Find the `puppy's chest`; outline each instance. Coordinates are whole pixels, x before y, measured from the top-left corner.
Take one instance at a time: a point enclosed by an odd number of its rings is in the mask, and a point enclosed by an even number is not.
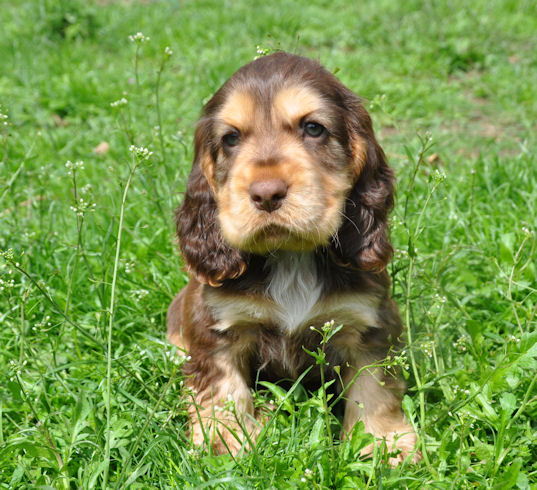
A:
[[[292,332],[316,315],[315,308],[321,296],[322,288],[322,283],[319,277],[314,259],[313,254],[282,253],[277,258],[267,260],[267,266],[270,270],[268,277],[267,297],[273,300],[275,306],[273,312],[277,324],[285,330]]]
[[[285,335],[292,335],[312,325],[318,326],[330,320],[343,324],[356,326],[365,325],[374,325],[376,321],[378,300],[366,294],[351,293],[326,296],[323,292],[323,281],[317,269],[313,254],[285,252],[281,252],[267,260],[267,271],[265,291],[263,295],[227,294],[217,289],[210,290],[205,299],[216,321],[215,329],[222,331],[235,327],[258,325],[269,325],[277,327]]]

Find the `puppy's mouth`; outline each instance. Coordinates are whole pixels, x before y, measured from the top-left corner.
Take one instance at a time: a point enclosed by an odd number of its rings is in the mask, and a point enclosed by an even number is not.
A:
[[[285,226],[273,223],[264,226],[257,230],[248,237],[241,248],[246,251],[259,254],[265,254],[273,252],[277,250],[296,251],[309,251],[314,249],[318,245],[306,237],[301,235]]]
[[[266,240],[274,240],[281,239],[290,236],[292,232],[285,227],[281,225],[275,224],[270,224],[263,227],[254,234],[254,237],[261,241]]]

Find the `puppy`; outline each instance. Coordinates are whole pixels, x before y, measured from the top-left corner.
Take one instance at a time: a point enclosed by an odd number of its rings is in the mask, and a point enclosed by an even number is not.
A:
[[[319,332],[328,320],[341,327],[326,345],[326,379],[337,379],[346,401],[342,435],[350,433],[357,420],[362,420],[368,432],[385,439],[389,450],[396,451],[389,463],[396,464],[408,456],[417,461],[416,436],[400,409],[403,384],[392,372],[370,365],[379,364],[399,341],[402,327],[397,307],[389,295],[389,278],[385,268],[392,256],[387,227],[388,214],[393,205],[393,173],[373,133],[372,122],[357,96],[314,60],[281,52],[255,60],[238,70],[206,104],[196,130],[194,161],[184,198],[175,216],[180,247],[190,274],[189,284],[174,298],[167,313],[168,340],[190,354],[183,370],[196,397],[190,411],[191,435],[195,444],[210,443],[216,452],[237,452],[256,436],[260,422],[256,422],[251,387],[258,374],[273,379],[295,379],[315,362],[304,350],[315,351],[321,339]],[[317,383],[319,368],[314,366],[303,381]],[[231,402],[234,410],[221,409]],[[340,377],[332,368],[340,366]]]

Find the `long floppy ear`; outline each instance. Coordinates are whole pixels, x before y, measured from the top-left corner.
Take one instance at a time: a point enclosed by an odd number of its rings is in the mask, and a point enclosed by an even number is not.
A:
[[[210,122],[206,119],[202,119],[197,127],[195,137],[195,154],[193,166],[189,178],[183,202],[176,212],[176,226],[181,252],[190,272],[194,274],[200,282],[207,283],[213,286],[220,286],[224,280],[238,278],[246,269],[248,256],[237,249],[232,248],[224,242],[218,220],[217,204],[203,169],[212,169],[213,162],[207,160],[213,158],[209,147],[210,135]]]
[[[355,95],[348,91],[344,97],[346,112],[346,124],[353,161],[353,166],[357,174],[357,180],[347,199],[344,220],[332,245],[336,253],[342,261],[362,270],[383,270],[392,258],[393,250],[388,237],[388,215],[393,206],[394,178],[392,169],[388,166],[384,152],[377,142],[374,134],[370,117]]]

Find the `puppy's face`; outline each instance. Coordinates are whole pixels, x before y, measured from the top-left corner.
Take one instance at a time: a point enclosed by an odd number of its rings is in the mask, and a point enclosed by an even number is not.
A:
[[[217,215],[223,237],[230,246],[248,252],[263,254],[276,250],[310,250],[328,243],[342,223],[346,200],[361,171],[366,159],[366,142],[357,134],[349,134],[347,111],[335,90],[334,79],[326,72],[326,84],[318,75],[313,84],[306,74],[272,72],[251,74],[238,71],[209,102],[198,129],[196,140],[197,158],[216,200],[218,211]]]
[[[248,268],[251,253],[263,255],[277,250],[304,251],[326,246],[332,260],[341,266],[367,270],[381,270],[393,255],[387,232],[387,218],[393,203],[393,174],[375,138],[370,117],[357,96],[314,60],[285,53],[275,53],[252,62],[239,69],[216,93],[206,105],[196,130],[194,162],[183,201],[176,214],[176,224],[182,254],[191,272],[202,282],[214,285],[239,278]]]

